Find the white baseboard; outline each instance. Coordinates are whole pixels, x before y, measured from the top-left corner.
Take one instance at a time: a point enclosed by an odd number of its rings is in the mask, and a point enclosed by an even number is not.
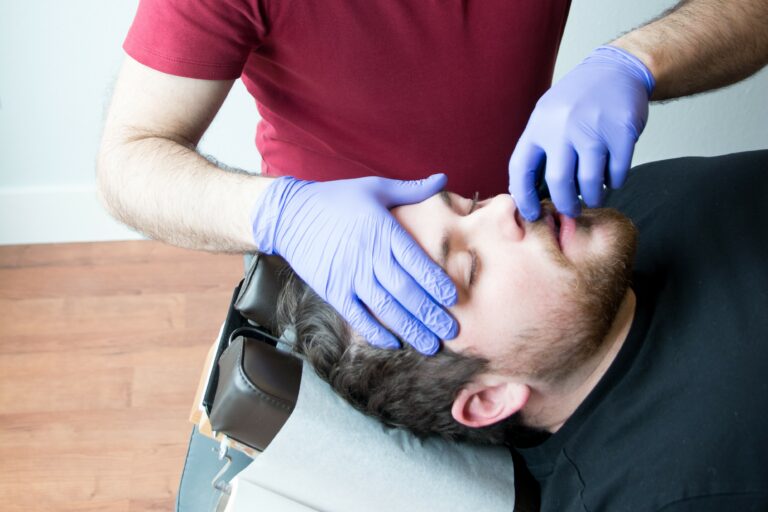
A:
[[[95,185],[69,185],[65,186],[35,187],[0,187],[0,245],[99,241],[144,239],[145,237],[114,220],[101,206],[96,196]]]

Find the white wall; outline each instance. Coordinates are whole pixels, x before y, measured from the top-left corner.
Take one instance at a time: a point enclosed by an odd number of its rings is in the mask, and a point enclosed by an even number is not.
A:
[[[54,0],[0,0],[0,244],[100,240],[138,238],[137,234],[113,221],[102,211],[95,197],[94,163],[105,109],[123,54],[120,46],[135,11],[137,0],[71,0],[67,3]],[[636,150],[635,163],[683,155],[709,155],[768,147],[768,69],[750,79],[721,91],[652,107],[649,122]],[[556,78],[566,72],[593,48],[648,19],[675,2],[659,0],[574,0],[556,71]],[[257,112],[245,89],[238,82],[200,147],[227,164],[256,171],[260,160],[252,144]]]
[[[105,112],[123,56],[121,45],[139,0],[23,0],[0,0],[0,244],[137,239],[140,235],[115,221],[100,207],[95,194],[95,161]],[[252,100],[239,81],[200,147],[202,151],[217,156],[221,161],[249,170],[259,170],[260,159],[253,145],[257,112]]]

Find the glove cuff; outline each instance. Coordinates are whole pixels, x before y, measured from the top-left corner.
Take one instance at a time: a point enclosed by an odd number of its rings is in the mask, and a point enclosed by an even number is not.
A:
[[[281,214],[287,199],[293,196],[292,192],[300,180],[290,176],[285,176],[275,179],[259,197],[252,208],[250,215],[253,239],[259,251],[264,254],[276,254],[276,235]]]
[[[590,56],[597,55],[607,56],[613,60],[619,59],[624,64],[632,68],[642,80],[646,88],[649,98],[650,98],[656,85],[655,80],[651,72],[641,60],[624,49],[608,45],[604,45],[595,49]]]

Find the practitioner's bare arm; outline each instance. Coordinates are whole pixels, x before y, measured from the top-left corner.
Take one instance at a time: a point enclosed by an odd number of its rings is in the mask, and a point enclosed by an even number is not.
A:
[[[710,90],[736,82],[753,74],[768,63],[768,0],[684,0],[655,20],[626,34],[610,44],[623,48],[639,58],[651,71],[657,82],[651,100],[663,100]]]
[[[219,81],[184,78],[158,72],[127,57],[119,75],[107,117],[97,164],[98,192],[103,204],[118,219],[151,237],[182,247],[212,251],[241,252],[254,250],[249,212],[257,197],[270,183],[271,179],[249,175],[243,171],[224,169],[210,162],[195,151],[195,147],[217,112],[233,84],[233,80]]]

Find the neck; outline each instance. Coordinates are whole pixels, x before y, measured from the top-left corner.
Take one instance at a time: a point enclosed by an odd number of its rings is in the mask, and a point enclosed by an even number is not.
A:
[[[636,297],[632,289],[628,289],[600,351],[574,372],[564,381],[555,386],[547,385],[537,386],[532,384],[530,397],[522,412],[526,425],[543,429],[553,433],[558,431],[598,383],[610,366],[623,345],[630,330],[635,313]]]

